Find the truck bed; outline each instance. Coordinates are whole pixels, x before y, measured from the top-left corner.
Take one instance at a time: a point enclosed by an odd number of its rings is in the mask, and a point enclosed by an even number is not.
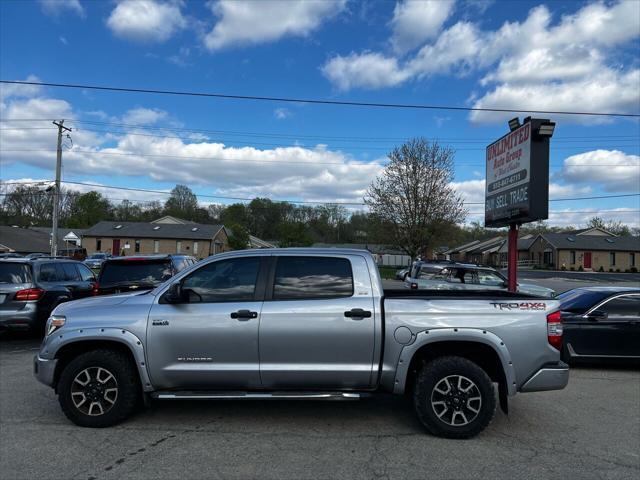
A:
[[[383,289],[384,298],[418,298],[429,299],[433,298],[444,299],[524,299],[551,300],[550,298],[535,295],[497,290],[435,290],[421,289],[417,290],[405,289]]]

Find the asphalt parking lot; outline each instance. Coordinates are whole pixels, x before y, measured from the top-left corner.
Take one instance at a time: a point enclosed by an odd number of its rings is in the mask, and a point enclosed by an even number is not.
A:
[[[0,338],[0,479],[15,479],[208,478],[314,479],[319,478],[412,478],[421,479],[552,478],[637,479],[640,475],[640,371],[621,368],[573,368],[569,386],[563,391],[517,395],[511,402],[509,417],[498,411],[494,421],[480,437],[465,441],[454,441],[431,437],[422,430],[407,399],[384,395],[353,402],[159,402],[120,426],[108,429],[85,429],[72,425],[62,414],[53,391],[37,382],[32,375],[31,359],[38,347],[38,340],[6,334]]]

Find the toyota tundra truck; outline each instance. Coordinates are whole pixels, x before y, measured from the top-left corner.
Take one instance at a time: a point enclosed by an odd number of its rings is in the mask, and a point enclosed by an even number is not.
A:
[[[366,251],[343,249],[272,249],[238,251],[215,255],[180,272],[153,290],[85,299],[58,305],[46,323],[46,336],[33,362],[36,378],[55,389],[63,412],[72,422],[85,427],[107,427],[122,421],[152,399],[311,399],[348,400],[380,392],[411,395],[418,418],[431,434],[452,438],[468,438],[481,432],[492,421],[497,403],[508,412],[508,397],[517,393],[561,389],[568,384],[569,369],[560,359],[562,328],[557,300],[499,291],[384,290],[374,258]]]

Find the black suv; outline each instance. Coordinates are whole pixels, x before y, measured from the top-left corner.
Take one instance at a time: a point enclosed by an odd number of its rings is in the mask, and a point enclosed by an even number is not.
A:
[[[0,329],[29,329],[33,331],[42,331],[45,323],[52,310],[60,303],[97,294],[97,284],[93,272],[79,261],[49,257],[32,258],[9,258],[0,260]]]
[[[190,256],[177,254],[167,254],[163,255],[155,255],[107,258],[102,265],[98,280],[98,291],[99,295],[152,289],[185,268],[196,263],[196,259]]]

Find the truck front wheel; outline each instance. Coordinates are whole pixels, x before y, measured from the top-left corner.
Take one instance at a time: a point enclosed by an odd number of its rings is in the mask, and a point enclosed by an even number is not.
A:
[[[484,370],[470,360],[461,357],[448,356],[437,358],[425,364],[417,375],[414,393],[414,403],[419,418],[431,434],[449,438],[469,438],[475,436],[487,427],[493,418],[496,407],[495,389],[491,380]]]
[[[122,421],[133,413],[140,397],[138,377],[134,367],[127,356],[117,351],[104,349],[87,352],[72,360],[62,371],[58,385],[59,402],[64,413],[71,421],[80,426],[97,428],[112,426]]]

